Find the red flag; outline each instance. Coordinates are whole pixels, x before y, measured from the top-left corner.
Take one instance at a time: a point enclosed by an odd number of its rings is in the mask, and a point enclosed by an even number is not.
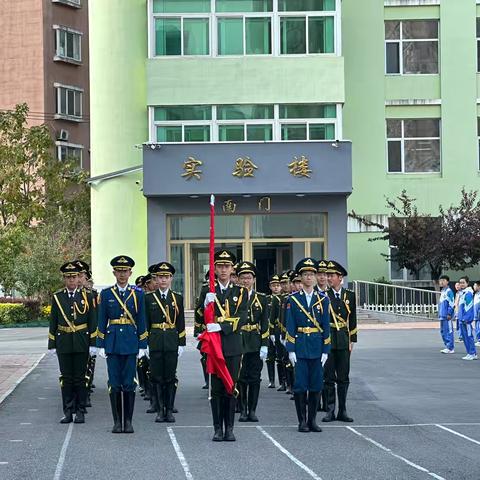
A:
[[[198,338],[201,342],[201,351],[207,355],[206,369],[208,374],[213,374],[219,377],[222,381],[228,394],[233,394],[234,383],[230,374],[226,366],[225,359],[223,355],[220,334],[219,332],[212,332],[204,331]],[[210,254],[209,286],[210,292],[215,292],[214,254],[215,233],[214,226],[214,215],[215,217],[214,207],[215,197],[211,194],[210,205]],[[215,319],[214,303],[211,303],[205,308],[204,315],[205,324],[213,323]]]

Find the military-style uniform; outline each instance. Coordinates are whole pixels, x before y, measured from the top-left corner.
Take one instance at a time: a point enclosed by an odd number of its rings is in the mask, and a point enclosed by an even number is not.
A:
[[[350,359],[350,343],[357,343],[357,325],[355,292],[342,288],[337,292],[331,287],[327,291],[330,302],[330,321],[332,344],[331,352],[325,366],[325,389],[327,404],[327,414],[323,420],[327,422],[335,420],[335,383],[337,388],[338,408],[337,420],[349,422],[354,421],[347,415],[346,406],[346,400],[349,383]],[[336,262],[329,262],[327,273],[336,273],[343,276],[347,275],[346,270]]]
[[[69,424],[72,420],[72,413],[76,414],[75,423],[84,423],[84,411],[87,399],[87,389],[88,381],[86,377],[89,352],[89,347],[94,345],[96,333],[95,322],[95,311],[92,304],[92,299],[83,289],[70,291],[65,288],[54,293],[51,308],[48,348],[56,350],[60,371],[60,383],[62,393],[64,416],[60,422]],[[61,267],[62,273],[66,276],[77,276],[79,272],[78,266],[72,262],[68,262]]]
[[[247,323],[247,310],[248,294],[244,288],[228,283],[223,290],[218,281],[215,288],[216,298],[214,304],[215,320],[221,328],[220,333],[223,354],[225,359],[226,366],[229,371],[235,385],[238,380],[243,350],[241,331],[242,326]],[[211,375],[211,402],[212,414],[215,432],[213,441],[235,441],[233,432],[235,409],[235,396],[228,395],[220,378],[215,375]],[[201,291],[196,309],[199,313],[198,322],[205,324],[204,311],[205,300],[210,287],[204,286]],[[215,264],[221,263],[235,265],[235,256],[227,250],[222,250],[215,253]],[[225,426],[225,434],[223,434],[223,422]]]
[[[268,315],[269,321],[269,328],[268,351],[266,362],[269,381],[268,388],[275,388],[275,374],[276,352],[275,340],[277,327],[276,323],[278,322],[280,299],[279,295],[271,293],[273,294],[267,295]],[[278,274],[274,274],[270,279],[269,285],[276,283],[280,284],[280,277]],[[276,310],[276,316],[271,314],[274,307]]]
[[[296,360],[295,369],[294,395],[299,425],[298,429],[302,432],[313,431],[321,431],[316,422],[316,418],[320,393],[323,387],[323,376],[322,355],[328,355],[330,348],[329,301],[327,296],[312,289],[309,295],[303,291],[292,293],[288,299],[286,307],[287,351],[295,353]],[[296,269],[299,274],[310,271],[316,273],[316,262],[311,258],[305,258],[298,263]],[[308,418],[307,415],[307,391],[308,393]]]
[[[148,333],[145,326],[145,310],[143,289],[130,285],[121,290],[117,284],[101,291],[99,298],[98,315],[97,347],[107,355],[108,384],[114,424],[113,433],[133,433],[132,420],[135,398],[135,376],[137,355],[142,356],[146,353]],[[128,256],[117,256],[110,263],[115,270],[123,269],[130,270],[136,263]],[[122,395],[123,397],[123,430],[122,427]]]
[[[149,335],[150,373],[152,384],[156,391],[158,406],[156,422],[175,422],[173,415],[173,406],[179,346],[184,347],[186,343],[185,321],[184,314],[184,303],[182,295],[171,290],[164,292],[158,290],[146,294],[145,298],[146,310],[146,324]],[[173,275],[175,268],[166,262],[161,262],[158,274],[166,274]],[[166,268],[161,270],[164,264]]]
[[[239,381],[240,407],[241,413],[239,421],[244,422],[248,421],[257,422],[256,410],[260,391],[261,373],[263,366],[263,362],[260,355],[263,346],[265,357],[268,353],[269,328],[268,315],[268,307],[266,295],[252,290],[247,293],[248,297],[247,310],[248,308],[247,321],[241,328],[243,348],[243,353],[242,364],[239,377]],[[244,274],[251,274],[256,278],[256,267],[250,262],[242,262],[237,269],[237,273],[240,280]]]

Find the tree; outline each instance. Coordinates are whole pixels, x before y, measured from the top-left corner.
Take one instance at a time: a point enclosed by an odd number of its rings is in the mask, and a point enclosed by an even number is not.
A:
[[[404,189],[394,200],[387,199],[387,206],[390,210],[388,226],[368,220],[352,211],[349,215],[367,226],[375,226],[382,234],[368,240],[375,241],[381,240],[388,241],[392,248],[390,254],[381,254],[389,261],[394,261],[402,268],[407,268],[417,279],[421,270],[425,267],[429,268],[432,280],[437,280],[444,269],[460,270],[476,265],[480,260],[480,204],[477,200],[477,192],[466,193],[463,188],[461,203],[457,206],[451,206],[445,211],[440,205],[438,215],[420,214],[415,203],[416,199],[409,197]]]
[[[17,289],[24,295],[44,299],[47,292],[52,288],[56,288],[60,279],[58,268],[65,261],[80,257],[88,258],[90,247],[89,229],[90,223],[90,210],[89,191],[85,181],[86,173],[78,169],[74,163],[58,161],[54,155],[53,143],[49,129],[45,125],[29,127],[27,123],[28,109],[27,104],[20,104],[12,111],[0,112],[0,284],[6,289]]]

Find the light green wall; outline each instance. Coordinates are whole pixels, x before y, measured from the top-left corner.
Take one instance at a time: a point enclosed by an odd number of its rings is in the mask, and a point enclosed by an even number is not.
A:
[[[432,19],[440,17],[440,6],[411,6],[409,7],[385,7],[385,20],[398,20],[421,19]],[[466,1],[464,0],[452,0],[455,2],[462,1]],[[383,3],[383,1],[379,0],[377,4]],[[446,0],[442,0],[442,2]]]
[[[91,175],[95,176],[137,165],[142,164],[142,152],[134,146],[148,140],[148,124],[147,119],[145,61],[147,54],[147,37],[146,0],[94,0],[89,5],[91,100]],[[92,259],[95,284],[105,285],[113,282],[109,261],[114,255],[125,254],[132,256],[138,262],[133,274],[139,275],[145,272],[146,262],[146,203],[140,189],[142,180],[141,175],[129,175],[124,177],[108,180],[92,186]]]
[[[270,103],[321,102],[344,103],[344,69],[342,57],[270,57],[200,58],[176,59],[164,58],[147,60],[148,97],[148,105],[172,104],[170,105],[188,104]]]
[[[385,75],[385,100],[419,99],[430,100],[436,99],[440,99],[441,95],[440,88],[440,75]]]

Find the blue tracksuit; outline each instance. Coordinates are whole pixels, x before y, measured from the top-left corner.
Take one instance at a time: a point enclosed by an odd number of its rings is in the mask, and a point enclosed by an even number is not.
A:
[[[321,362],[322,353],[329,353],[331,346],[329,310],[329,297],[323,293],[313,292],[310,305],[307,304],[305,292],[301,291],[291,295],[285,305],[286,331],[286,351],[296,353],[297,361],[295,368],[295,381],[293,389],[294,393],[302,393],[307,391],[320,392],[323,388],[323,368]]]
[[[480,291],[479,291],[475,293],[474,298],[474,315],[475,325],[476,340],[480,342]]]
[[[450,350],[454,350],[454,341],[453,324],[452,320],[454,313],[454,295],[452,289],[447,286],[442,289],[438,306],[438,315],[440,322],[440,329],[442,338],[446,348]]]
[[[460,292],[458,307],[458,319],[460,324],[461,332],[467,353],[475,356],[476,352],[474,334],[472,327],[472,323],[474,319],[474,313],[473,298],[474,296],[473,291],[469,286]]]
[[[104,348],[107,355],[108,383],[111,391],[135,391],[136,359],[139,349],[147,349],[147,334],[145,323],[145,317],[144,294],[142,290],[134,286],[127,286],[123,297],[116,285],[102,290],[99,297],[98,314],[97,347]],[[122,306],[120,302],[124,305],[127,311]]]

